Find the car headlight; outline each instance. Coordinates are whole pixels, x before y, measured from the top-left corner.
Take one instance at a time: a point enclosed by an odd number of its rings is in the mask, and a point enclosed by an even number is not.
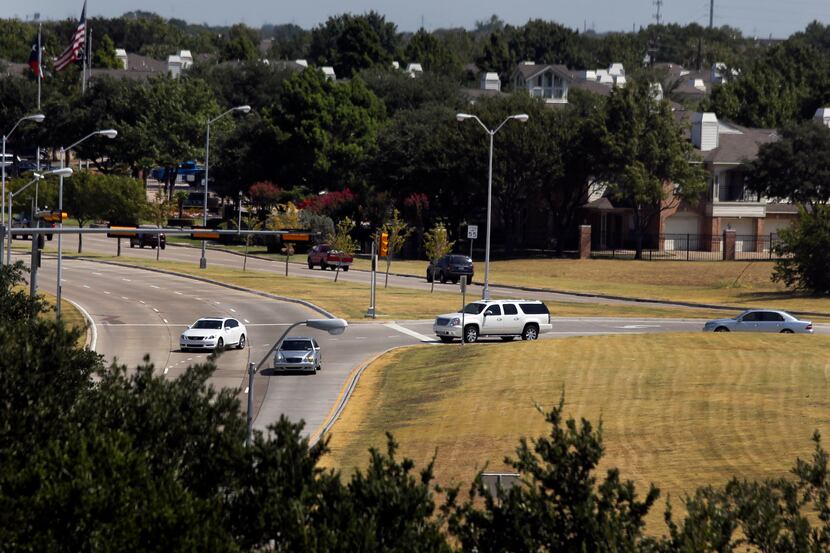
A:
[[[459,326],[461,322],[459,318],[453,318],[450,322],[449,326]]]
[[[180,338],[183,340],[184,340],[188,337],[184,334],[182,334]]]
[[[284,359],[284,355],[283,355],[282,351],[278,351],[277,354],[277,358],[278,360],[282,360]]]
[[[304,358],[306,362],[307,361],[312,361],[314,357],[314,352],[312,351],[306,354]]]
[[[209,339],[213,339],[216,337],[213,335],[211,335],[207,338]]]

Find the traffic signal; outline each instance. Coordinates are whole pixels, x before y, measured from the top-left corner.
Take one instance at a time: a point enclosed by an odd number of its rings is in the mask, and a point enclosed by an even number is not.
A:
[[[389,234],[385,232],[380,234],[379,257],[384,257],[388,256],[389,238]]]

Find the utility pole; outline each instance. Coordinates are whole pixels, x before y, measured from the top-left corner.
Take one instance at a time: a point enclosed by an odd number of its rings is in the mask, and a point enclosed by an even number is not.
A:
[[[663,0],[654,0],[653,4],[656,6],[656,11],[654,15],[656,24],[660,26],[662,22],[661,9],[663,4]]]
[[[710,4],[709,23],[709,29],[712,29],[713,27],[714,5],[714,0],[710,0]]]

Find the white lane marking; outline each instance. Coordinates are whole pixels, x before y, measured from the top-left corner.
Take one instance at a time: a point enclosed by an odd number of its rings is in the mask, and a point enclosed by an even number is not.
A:
[[[96,272],[92,272],[93,275],[99,276],[103,276],[102,273]]]
[[[244,394],[248,394],[249,392],[249,388],[247,385],[244,392]]]
[[[129,300],[129,298],[125,296],[121,296],[121,299],[125,300]]]
[[[246,324],[250,322],[249,320],[245,319],[243,319]]]
[[[628,325],[617,327],[614,328],[627,329],[635,329],[656,328],[660,328],[660,325],[641,325],[631,324],[633,325]]]
[[[384,326],[386,326],[401,333],[415,338],[423,342],[435,342],[436,339],[429,337],[417,332],[410,329],[404,327],[395,323],[388,323]]]
[[[187,358],[187,361],[190,361],[194,358],[190,357],[192,358]]]
[[[236,311],[235,309],[231,308],[230,307],[230,311],[235,313]]]
[[[131,282],[131,280],[126,278],[122,278],[121,280],[127,282]]]
[[[368,338],[366,337],[356,337],[353,339],[358,340],[365,340]]]
[[[66,299],[79,310],[89,323],[91,331],[91,336],[89,348],[90,350],[95,351],[97,346],[97,340],[98,336],[96,323],[88,311],[83,307],[79,304],[72,300]]]
[[[139,300],[139,303],[144,304],[146,304],[146,302],[142,300]]]
[[[214,301],[214,304],[218,305],[221,303],[218,301]]]
[[[61,278],[61,282],[69,282],[65,279]]]
[[[199,297],[198,297],[194,298],[199,301],[201,301],[204,299]]]
[[[83,285],[84,288],[89,289],[90,289],[90,286],[86,285]]]
[[[169,371],[170,367],[166,367],[164,370],[164,375],[167,375]]]
[[[160,287],[156,285],[152,285],[151,283],[150,287],[152,288],[159,289]]]
[[[173,292],[178,295],[182,295],[182,292],[178,291]]]
[[[160,311],[156,308],[152,308],[154,312],[158,313]]]
[[[163,321],[166,325],[168,322],[168,320],[167,319],[163,319]]]
[[[118,323],[102,322],[97,324],[100,326],[121,327],[163,327],[167,325],[160,323]],[[189,325],[186,323],[167,323],[171,326],[187,327]]]
[[[108,295],[112,293],[108,291],[104,291],[104,293]]]

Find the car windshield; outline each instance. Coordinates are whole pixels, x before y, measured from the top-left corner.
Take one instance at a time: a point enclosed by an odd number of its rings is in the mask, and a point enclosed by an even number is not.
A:
[[[221,320],[198,320],[191,328],[198,329],[221,329]]]
[[[311,341],[307,340],[285,340],[282,345],[280,349],[290,351],[308,351],[313,349],[312,346]]]
[[[450,262],[452,263],[461,264],[470,263],[471,261],[468,257],[464,256],[450,256]]]
[[[485,304],[479,303],[471,303],[466,306],[465,307],[463,312],[466,314],[471,314],[476,315],[481,313],[485,309]]]

